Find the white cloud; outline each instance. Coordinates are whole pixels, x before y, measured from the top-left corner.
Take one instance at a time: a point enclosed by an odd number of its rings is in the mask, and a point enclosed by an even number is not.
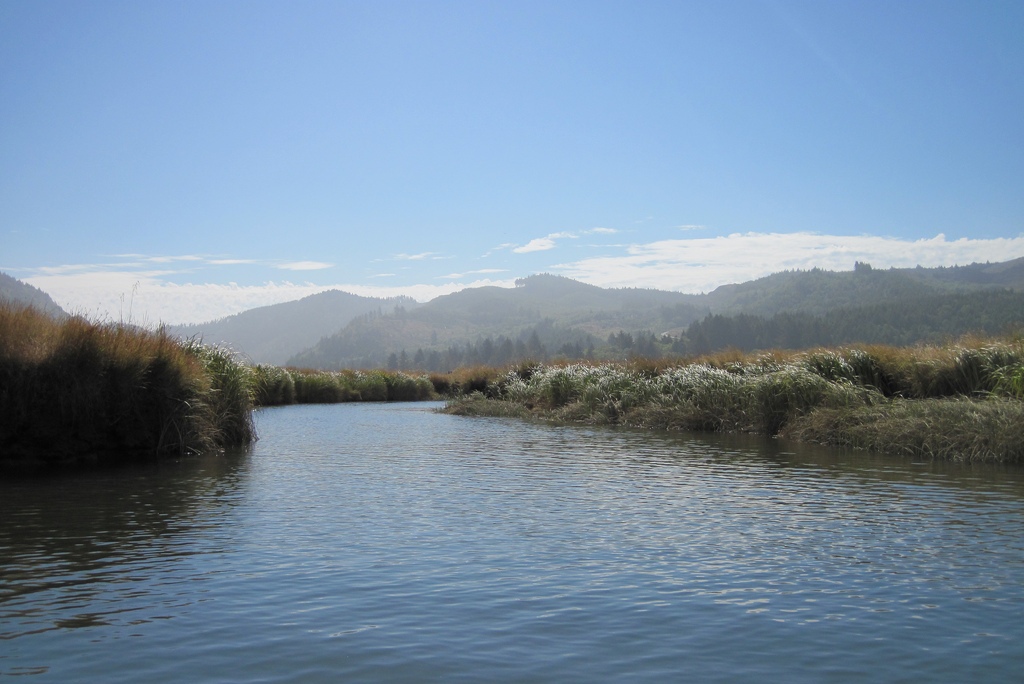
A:
[[[290,262],[277,265],[277,268],[288,270],[304,271],[307,270],[320,270],[333,267],[334,264],[324,262],[312,261],[299,261],[295,262]]]
[[[464,272],[466,273],[454,273],[442,276],[438,276],[438,279],[461,279],[471,275],[478,275],[493,274],[507,272],[507,269],[480,269]]]
[[[470,287],[491,286],[514,287],[514,279],[502,280],[479,279],[468,282],[454,282],[437,285],[421,284],[402,286],[385,286],[344,283],[320,285],[310,283],[268,282],[261,285],[198,283],[174,284],[161,279],[163,272],[117,271],[110,270],[79,272],[48,273],[23,279],[29,283],[45,291],[67,311],[101,321],[123,320],[150,327],[162,324],[197,323],[217,319],[256,307],[296,300],[323,291],[334,289],[365,296],[386,297],[405,295],[420,301],[425,301]]]
[[[197,255],[180,255],[178,256],[165,256],[147,257],[143,260],[156,263],[171,263],[180,261],[189,262],[195,262],[206,261],[205,257]]]
[[[422,252],[424,253],[412,254],[400,253],[393,256],[394,259],[399,260],[410,260],[414,261],[428,259],[439,259],[444,258],[440,253],[434,252]]]
[[[289,283],[270,283],[255,287],[245,287],[234,284],[173,284],[162,279],[164,272],[102,271],[38,275],[24,280],[48,293],[57,303],[70,312],[98,320],[126,320],[143,325],[155,325],[163,323],[200,322],[222,317],[253,307],[293,300],[327,288]]]
[[[110,258],[138,260],[142,262],[155,263],[194,262],[199,262],[208,261],[208,256],[204,255],[156,255],[156,256],[137,253],[124,253],[120,254],[103,255]]]
[[[942,233],[933,238],[913,241],[879,236],[835,236],[804,232],[784,234],[747,233],[711,238],[666,240],[627,246],[626,254],[590,258],[553,266],[559,273],[596,285],[608,287],[648,287],[689,292],[709,291],[720,285],[746,281],[784,270],[819,268],[830,270],[851,270],[855,261],[868,262],[877,268],[964,265],[975,262],[1003,261],[1024,255],[1024,235],[1013,238],[974,239],[964,238],[948,241]]]
[[[841,236],[806,233],[775,234],[749,233],[710,238],[676,239],[621,246],[602,246],[605,255],[556,265],[546,269],[603,287],[645,287],[692,292],[708,291],[722,284],[746,281],[783,270],[819,268],[849,271],[856,260],[871,263],[875,268],[962,265],[974,262],[998,262],[1024,256],[1024,236],[986,239],[965,238],[949,240],[943,235],[915,241],[879,236]],[[310,283],[270,282],[254,285],[167,282],[167,276],[176,274],[180,282],[180,271],[156,267],[165,263],[132,254],[136,262],[117,264],[83,264],[42,267],[22,279],[48,293],[65,309],[101,320],[129,319],[143,325],[208,321],[256,307],[293,300],[332,288],[367,296],[407,295],[422,301],[470,287],[489,285],[514,287],[514,280],[467,279],[498,274],[502,269],[484,269],[444,275],[445,283],[395,286],[344,283],[317,285]],[[379,273],[370,278],[393,277],[394,273]]]
[[[534,239],[522,246],[517,247],[512,250],[515,253],[527,253],[539,251],[543,251],[553,249],[556,245],[555,240],[549,237],[548,237]]]
[[[551,233],[544,237],[540,238],[536,238],[521,246],[512,248],[513,253],[526,253],[549,250],[557,247],[555,240],[566,239],[577,239],[583,235],[594,234],[613,234],[619,232],[615,229],[598,227],[577,232],[570,232],[566,231]],[[499,249],[508,246],[503,244]]]
[[[482,255],[483,258],[489,257],[492,254],[497,251],[501,251],[514,248],[517,246],[516,243],[503,243],[489,250]]]

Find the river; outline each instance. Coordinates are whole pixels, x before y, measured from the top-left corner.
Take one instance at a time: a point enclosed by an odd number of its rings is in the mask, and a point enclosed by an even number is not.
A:
[[[1024,663],[1024,472],[1019,468],[934,464],[812,448],[746,436],[672,435],[436,414],[436,404],[345,404],[262,409],[256,417],[261,439],[250,451],[168,461],[113,471],[0,481],[0,675],[21,675],[24,682],[221,682],[617,681],[795,682],[1019,681]]]

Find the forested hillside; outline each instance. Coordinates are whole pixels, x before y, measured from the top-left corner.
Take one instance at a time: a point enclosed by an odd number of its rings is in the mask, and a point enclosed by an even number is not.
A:
[[[557,276],[541,275],[519,280],[515,289],[490,287],[466,290],[428,302],[411,311],[400,307],[390,314],[367,314],[288,361],[291,365],[327,368],[379,366],[440,371],[473,364],[500,365],[526,359],[609,359],[703,353],[729,347],[745,350],[776,348],[792,349],[859,342],[904,345],[973,333],[1000,334],[1020,327],[1024,321],[1024,258],[1010,262],[935,269],[875,269],[859,262],[853,272],[831,272],[818,269],[780,273],[746,283],[724,286],[702,296],[643,289],[604,289]]]
[[[507,363],[524,358],[546,358],[552,355],[580,357],[604,342],[608,335],[622,330],[682,328],[708,314],[697,295],[645,289],[604,289],[562,277],[543,274],[519,280],[515,288],[484,287],[465,290],[432,300],[411,311],[399,306],[391,315],[365,314],[310,349],[289,359],[290,366],[333,368],[386,366],[446,370],[462,365]]]
[[[884,302],[867,306],[839,308],[820,315],[797,312],[784,312],[768,317],[745,314],[730,316],[715,314],[689,326],[685,334],[674,340],[671,350],[675,353],[690,355],[702,354],[726,348],[748,351],[763,349],[801,349],[857,343],[905,346],[923,342],[938,343],[968,334],[991,336],[1024,332],[1024,293],[1006,290],[990,290],[977,292],[918,296],[895,302]]]
[[[5,302],[30,306],[44,313],[60,318],[67,316],[66,312],[52,300],[50,296],[37,288],[4,273],[0,272],[0,303]]]
[[[835,272],[818,269],[781,272],[748,282],[720,287],[707,295],[704,302],[716,314],[735,314],[744,313],[767,316],[783,312],[799,312],[820,315],[836,309],[862,306],[868,304],[895,303],[936,294],[989,290],[997,288],[1024,290],[1024,258],[997,264],[976,264],[951,268],[875,269],[868,264],[857,263],[853,271]]]

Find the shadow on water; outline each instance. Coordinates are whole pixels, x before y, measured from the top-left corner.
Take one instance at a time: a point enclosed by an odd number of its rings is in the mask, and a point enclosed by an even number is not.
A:
[[[204,551],[194,542],[211,518],[220,518],[241,500],[250,457],[245,449],[98,471],[9,478],[0,483],[0,640],[9,640],[26,634],[117,624],[140,624],[156,618],[160,611],[146,602],[147,587],[158,581],[150,571],[172,560]],[[5,671],[0,656],[0,675]]]

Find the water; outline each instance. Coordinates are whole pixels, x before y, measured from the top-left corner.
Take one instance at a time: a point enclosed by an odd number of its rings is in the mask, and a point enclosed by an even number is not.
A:
[[[305,406],[262,410],[257,417],[261,440],[251,452],[183,460],[122,471],[0,484],[0,675],[22,675],[25,682],[646,681],[1020,681],[1024,650],[1024,473],[1019,469],[942,466],[819,450],[752,438],[676,436],[437,415],[424,404]]]

